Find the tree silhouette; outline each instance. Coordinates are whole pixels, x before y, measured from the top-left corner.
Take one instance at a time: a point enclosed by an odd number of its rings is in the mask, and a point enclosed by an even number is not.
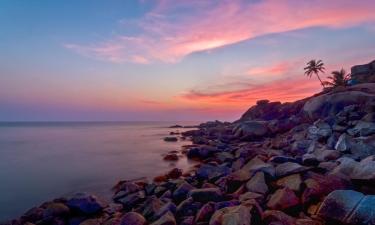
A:
[[[325,86],[319,75],[320,71],[322,73],[324,73],[325,69],[324,64],[322,61],[323,60],[311,60],[306,64],[308,65],[304,68],[305,72],[305,76],[306,75],[311,78],[312,75],[315,74],[319,80],[321,84],[323,87],[324,88]]]

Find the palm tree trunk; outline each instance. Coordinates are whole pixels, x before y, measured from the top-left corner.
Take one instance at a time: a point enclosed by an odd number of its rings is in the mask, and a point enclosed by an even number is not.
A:
[[[325,86],[318,74],[316,72],[316,75],[320,82],[323,88],[325,88]]]

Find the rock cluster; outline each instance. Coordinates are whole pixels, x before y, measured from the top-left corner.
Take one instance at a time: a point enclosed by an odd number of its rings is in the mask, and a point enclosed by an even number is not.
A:
[[[108,225],[176,225],[235,225],[268,224],[298,225],[307,224],[317,225],[326,224],[375,224],[375,84],[362,84],[318,95],[292,103],[275,103],[264,100],[248,110],[241,119],[233,123],[223,123],[218,121],[201,124],[198,129],[182,133],[186,138],[190,138],[194,144],[185,152],[188,158],[199,160],[200,164],[191,173],[183,174],[180,170],[175,169],[152,182],[143,180],[119,182],[114,189],[113,204],[105,204],[96,197],[84,194],[77,195],[67,199],[58,199],[31,210],[19,219],[11,223],[15,224]]]

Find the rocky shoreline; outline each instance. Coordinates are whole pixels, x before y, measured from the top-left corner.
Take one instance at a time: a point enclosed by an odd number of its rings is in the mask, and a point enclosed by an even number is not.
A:
[[[181,133],[170,133],[191,140],[193,144],[178,152],[172,152],[165,156],[166,160],[178,160],[180,153],[201,163],[188,172],[175,168],[166,174],[155,178],[152,183],[144,179],[118,182],[114,188],[113,202],[107,203],[92,195],[81,193],[68,198],[62,198],[47,202],[26,212],[22,217],[5,224],[17,224],[95,225],[196,225],[235,225],[268,224],[296,225],[309,224],[313,225],[330,224],[375,224],[375,83],[365,83],[347,87],[340,87],[291,103],[270,102],[266,100],[259,101],[245,113],[239,120],[232,123],[224,123],[219,121],[203,123],[197,129]],[[177,141],[177,138],[166,138],[165,141]]]

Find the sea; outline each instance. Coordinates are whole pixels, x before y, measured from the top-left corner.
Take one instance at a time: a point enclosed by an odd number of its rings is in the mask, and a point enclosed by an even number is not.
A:
[[[166,142],[162,139],[172,132],[190,130],[192,128],[168,128],[172,125],[177,124],[188,126],[199,124],[197,122],[0,122],[0,222],[19,217],[29,209],[42,203],[55,198],[68,196],[78,192],[87,192],[95,194],[107,199],[112,196],[111,187],[120,180],[135,179],[145,177],[151,179],[158,175],[165,173],[175,167],[185,170],[189,169],[194,163],[184,157],[174,163],[163,161],[163,155],[173,150],[179,151],[183,146],[191,143],[186,140],[180,140],[176,142]]]

